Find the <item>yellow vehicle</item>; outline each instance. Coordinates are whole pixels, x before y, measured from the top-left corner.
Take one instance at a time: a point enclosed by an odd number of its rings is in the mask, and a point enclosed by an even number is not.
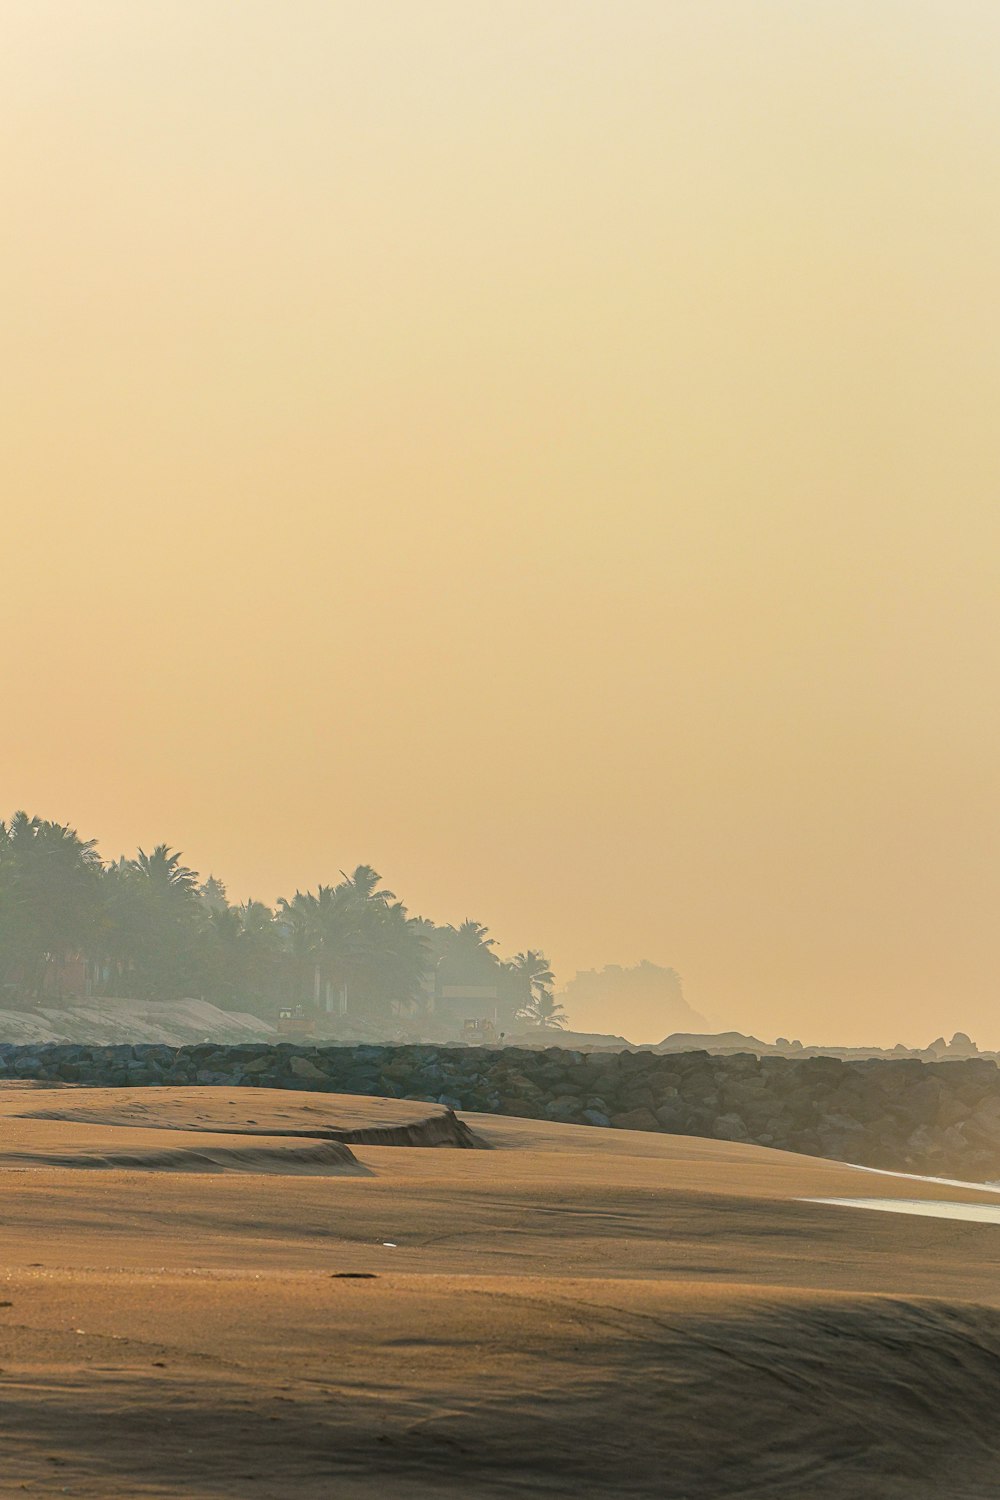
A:
[[[487,1045],[494,1044],[497,1039],[496,1027],[493,1021],[488,1019],[465,1019],[463,1027],[463,1040],[471,1044],[482,1044]]]
[[[277,1030],[279,1035],[289,1040],[297,1040],[311,1037],[315,1031],[315,1018],[307,1014],[303,1006],[299,1005],[294,1007],[283,1007],[279,1009]]]

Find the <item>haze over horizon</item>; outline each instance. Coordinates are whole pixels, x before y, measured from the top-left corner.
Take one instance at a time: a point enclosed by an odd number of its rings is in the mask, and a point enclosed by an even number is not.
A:
[[[849,0],[824,8],[783,0],[501,4],[231,0],[10,0],[0,75],[9,134],[0,177],[13,231],[5,239],[3,688],[0,805],[70,822],[111,856],[166,840],[238,898],[274,899],[370,861],[416,914],[487,922],[504,948],[543,947],[559,975],[645,958],[680,970],[688,1003],[726,1027],[811,1041],[921,1044],[959,1029],[1000,1046],[996,969],[1000,611],[1000,381],[998,8],[981,0]]]

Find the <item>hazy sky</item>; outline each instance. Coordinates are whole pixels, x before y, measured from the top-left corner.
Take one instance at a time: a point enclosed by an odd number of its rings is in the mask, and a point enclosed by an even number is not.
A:
[[[559,972],[646,957],[680,969],[690,1002],[723,1024],[825,1040],[921,1041],[958,1027],[1000,1044],[998,778],[1000,599],[1000,6],[988,0],[91,0],[5,0],[0,58],[3,320],[0,804],[70,821],[112,855],[165,838],[237,896],[269,899],[366,860],[420,913],[488,921],[505,949],[543,944]]]

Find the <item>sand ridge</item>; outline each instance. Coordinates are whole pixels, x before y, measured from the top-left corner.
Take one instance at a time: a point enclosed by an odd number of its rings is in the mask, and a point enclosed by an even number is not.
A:
[[[296,1161],[348,1165],[357,1161],[350,1150],[324,1152],[275,1143],[317,1141],[369,1145],[487,1149],[487,1145],[451,1109],[423,1102],[333,1096],[330,1103],[288,1103],[289,1096],[279,1090],[254,1090],[257,1107],[248,1110],[238,1091],[227,1088],[140,1089],[88,1089],[82,1099],[78,1090],[56,1091],[56,1101],[20,1104],[17,1090],[9,1100],[0,1089],[0,1122],[5,1122],[4,1140],[8,1153],[22,1139],[35,1160],[42,1143],[64,1142],[64,1150],[47,1156],[53,1165],[99,1165],[100,1150],[91,1151],[91,1160],[84,1161],[84,1141],[109,1144],[108,1164],[143,1166],[143,1159],[170,1155],[179,1169],[205,1159],[210,1149],[222,1160],[251,1161],[253,1150],[276,1171],[286,1162],[292,1171]],[[174,1138],[168,1148],[149,1134],[158,1131],[213,1136],[214,1146]],[[233,1136],[253,1137],[254,1147],[232,1145]],[[120,1155],[127,1145],[133,1147],[128,1162]],[[57,1128],[47,1129],[35,1122],[54,1122]],[[6,1160],[0,1147],[0,1165]]]

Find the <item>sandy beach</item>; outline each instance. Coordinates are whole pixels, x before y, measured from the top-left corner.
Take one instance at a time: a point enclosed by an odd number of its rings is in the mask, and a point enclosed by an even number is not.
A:
[[[988,1190],[914,1181],[750,1146],[468,1115],[477,1150],[420,1143],[450,1135],[440,1106],[254,1089],[105,1090],[19,1086],[0,1090],[0,1184],[4,1250],[0,1283],[0,1362],[6,1438],[0,1493],[215,1497],[630,1495],[695,1500],[732,1496],[994,1496],[1000,1480],[995,1408],[1000,1382],[1000,1226],[804,1201],[830,1197],[1000,1203]]]

